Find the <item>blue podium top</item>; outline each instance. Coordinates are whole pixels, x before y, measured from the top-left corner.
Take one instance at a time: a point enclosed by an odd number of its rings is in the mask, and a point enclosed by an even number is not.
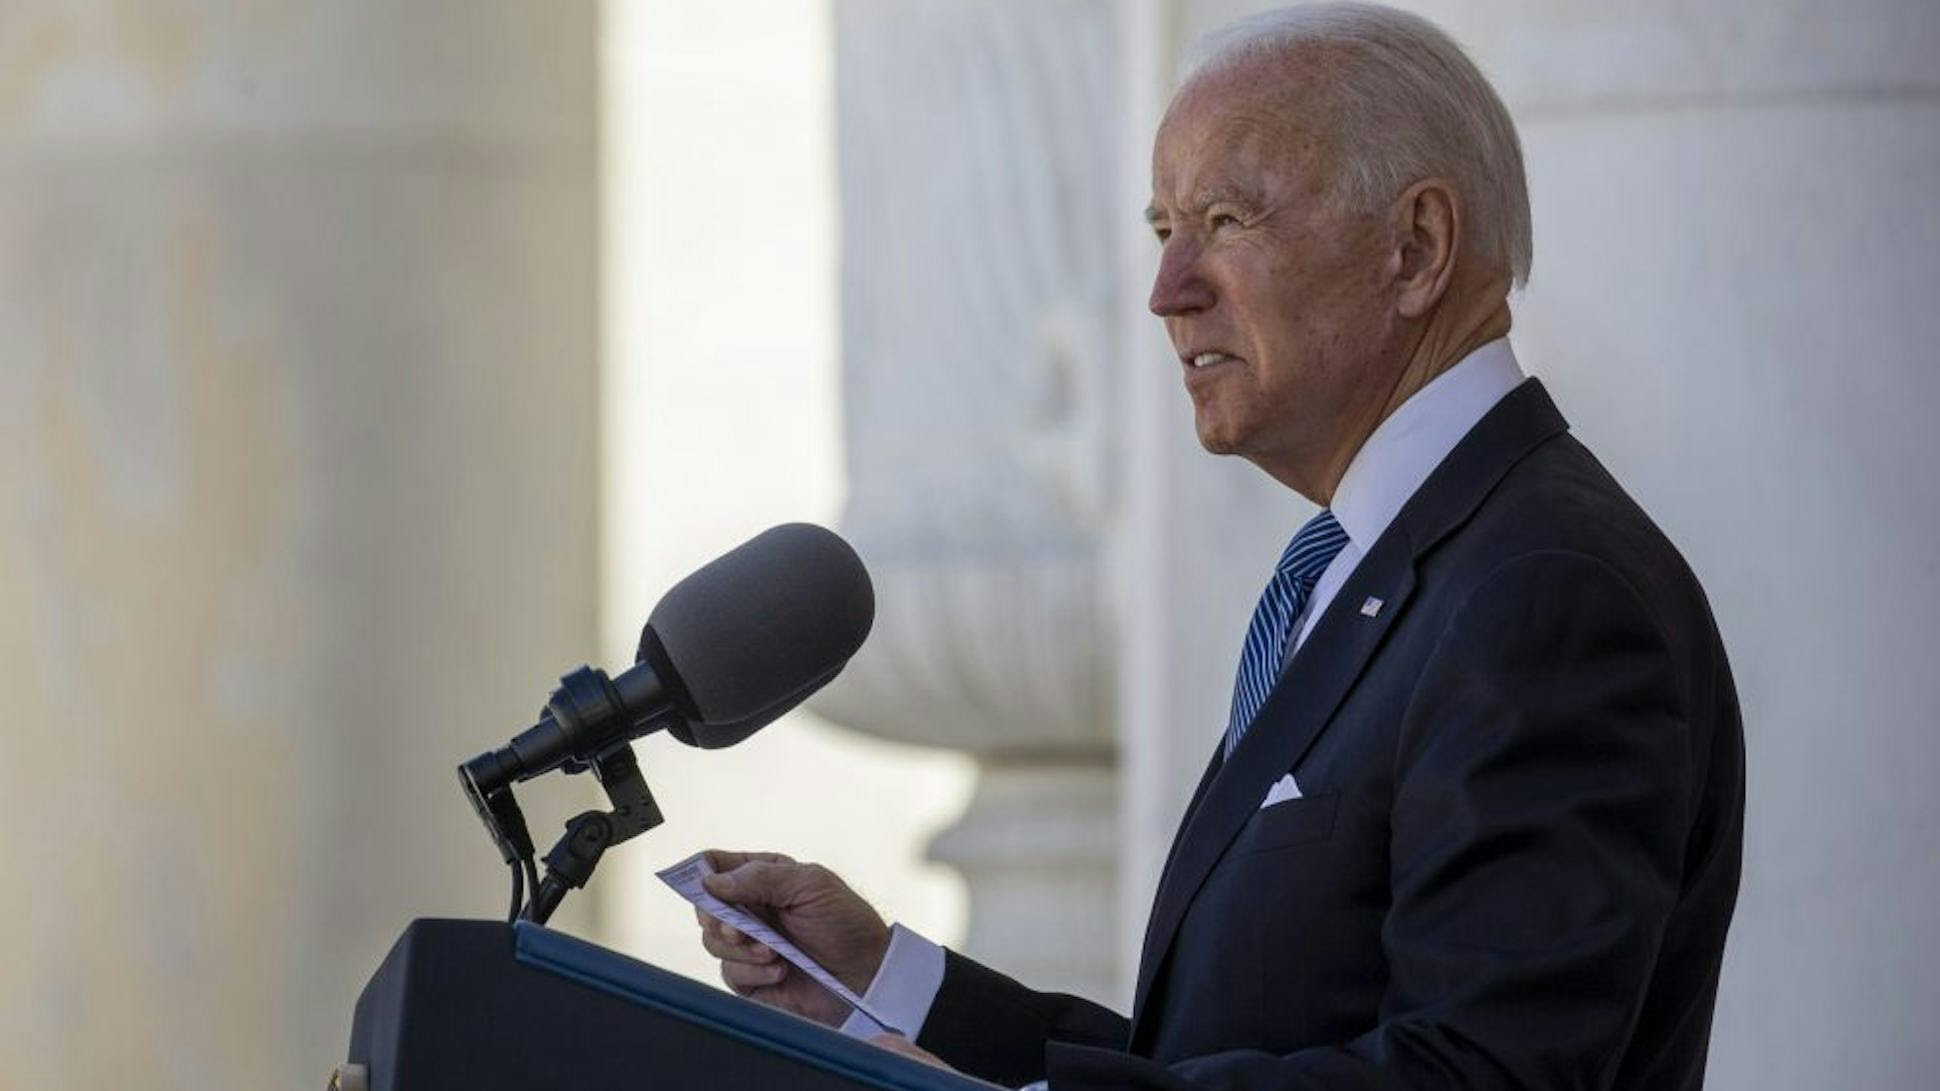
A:
[[[518,961],[653,1010],[856,1081],[860,1085],[892,1091],[987,1091],[998,1086],[958,1073],[938,1069],[847,1036],[819,1024],[694,981],[568,935],[526,922],[515,925],[515,956]]]

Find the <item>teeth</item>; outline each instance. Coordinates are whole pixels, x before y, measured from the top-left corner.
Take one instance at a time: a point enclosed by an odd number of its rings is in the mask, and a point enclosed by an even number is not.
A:
[[[1191,361],[1192,366],[1196,368],[1203,367],[1229,359],[1226,354],[1219,352],[1204,352],[1193,357]]]

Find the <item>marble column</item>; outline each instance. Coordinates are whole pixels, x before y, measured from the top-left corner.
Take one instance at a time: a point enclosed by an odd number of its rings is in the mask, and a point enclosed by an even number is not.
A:
[[[1101,538],[1110,508],[1115,222],[1130,213],[1113,205],[1115,18],[1107,1],[999,5],[970,0],[911,5],[880,0],[841,0],[835,5],[842,230],[844,405],[849,495],[842,525],[872,569],[879,613],[871,642],[814,706],[834,721],[888,738],[966,751],[981,761],[981,784],[963,821],[934,840],[930,856],[963,872],[971,898],[968,950],[1037,985],[1111,998],[1120,987],[1115,955],[1115,782],[1109,625]]]
[[[412,916],[502,913],[506,875],[457,791],[452,766],[530,718],[554,675],[595,652],[595,17],[591,4],[587,3],[13,4],[0,15],[0,634],[0,683],[10,714],[0,745],[0,1085],[73,1089],[320,1087],[346,1044],[352,999],[388,943]],[[572,803],[539,792],[527,808],[541,837]]]

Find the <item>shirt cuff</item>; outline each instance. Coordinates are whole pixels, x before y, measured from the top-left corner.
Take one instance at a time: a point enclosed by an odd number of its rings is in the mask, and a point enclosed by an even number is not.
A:
[[[916,1039],[941,987],[945,966],[944,948],[897,923],[892,927],[890,941],[882,963],[863,996],[864,1001],[911,1041]],[[867,1040],[887,1030],[859,1010],[853,1010],[839,1029],[843,1034]]]

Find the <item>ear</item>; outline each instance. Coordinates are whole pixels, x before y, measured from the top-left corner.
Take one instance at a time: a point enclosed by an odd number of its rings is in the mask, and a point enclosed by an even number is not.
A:
[[[1407,318],[1420,318],[1432,312],[1445,293],[1453,277],[1464,228],[1461,207],[1453,186],[1440,178],[1428,178],[1411,185],[1396,202],[1394,226],[1399,260],[1395,284],[1397,309]]]

